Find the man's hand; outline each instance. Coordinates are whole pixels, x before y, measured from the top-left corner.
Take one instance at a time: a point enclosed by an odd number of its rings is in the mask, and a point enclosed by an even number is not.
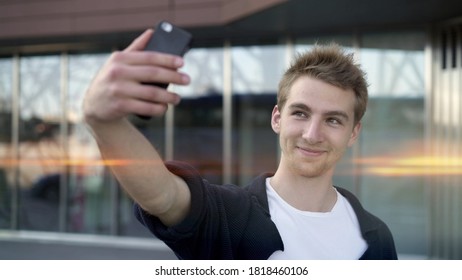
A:
[[[180,98],[177,94],[170,92],[163,88],[151,85],[146,85],[141,83],[171,83],[181,85],[187,85],[191,79],[185,74],[181,73],[177,70],[183,66],[184,61],[181,57],[150,51],[142,51],[153,34],[153,30],[147,30],[135,40],[125,50],[113,53],[94,79],[86,93],[83,104],[83,110],[87,122],[110,122],[119,120],[130,114],[150,116],[161,116],[167,111],[167,104],[179,104]]]

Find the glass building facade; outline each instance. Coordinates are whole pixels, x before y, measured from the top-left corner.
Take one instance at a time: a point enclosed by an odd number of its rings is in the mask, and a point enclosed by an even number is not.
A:
[[[363,121],[363,129],[358,143],[349,150],[338,166],[334,180],[335,184],[354,191],[368,210],[384,220],[393,233],[399,254],[413,258],[429,258],[432,251],[432,237],[431,182],[434,178],[416,168],[423,165],[428,151],[428,132],[431,128],[429,105],[429,86],[432,50],[427,47],[431,39],[424,29],[394,32],[347,34],[307,38],[282,39],[272,44],[257,44],[230,41],[216,48],[193,48],[186,56],[186,65],[183,70],[193,78],[190,86],[172,88],[183,96],[182,102],[176,107],[171,107],[165,117],[148,121],[132,120],[167,160],[184,160],[195,166],[207,180],[218,183],[233,183],[243,186],[259,173],[276,170],[279,154],[278,140],[270,125],[271,112],[276,101],[277,84],[283,72],[295,54],[310,49],[316,43],[337,42],[353,53],[368,75],[370,98],[369,106]],[[82,120],[81,102],[85,91],[92,78],[110,54],[110,50],[105,53],[61,53],[31,56],[18,55],[0,58],[0,231],[35,231],[65,234],[72,233],[108,236],[126,236],[149,240],[153,237],[135,221],[132,211],[132,201],[118,188],[118,184],[108,171],[107,165],[111,163],[101,159],[95,142]],[[420,161],[410,166],[405,163],[413,160]]]

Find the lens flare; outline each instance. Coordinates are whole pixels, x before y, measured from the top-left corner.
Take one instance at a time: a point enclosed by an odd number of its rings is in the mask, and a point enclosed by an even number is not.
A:
[[[353,161],[363,168],[361,168],[363,174],[367,175],[390,176],[388,177],[399,176],[451,176],[462,175],[462,157],[447,157],[437,156],[433,157],[429,156],[405,156],[401,157],[372,157],[360,158]]]

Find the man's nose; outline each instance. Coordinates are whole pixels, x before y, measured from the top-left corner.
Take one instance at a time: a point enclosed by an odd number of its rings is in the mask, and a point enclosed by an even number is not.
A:
[[[312,119],[306,124],[303,134],[303,137],[307,142],[311,144],[315,144],[323,141],[324,140],[324,136],[322,123],[320,120]]]

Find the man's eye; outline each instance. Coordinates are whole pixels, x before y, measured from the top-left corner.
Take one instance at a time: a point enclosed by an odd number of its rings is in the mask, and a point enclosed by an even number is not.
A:
[[[300,111],[296,111],[292,113],[294,114],[293,115],[297,117],[306,117],[306,114]]]
[[[333,125],[341,125],[342,123],[339,119],[333,118],[331,118],[327,120],[328,122],[329,123]]]

